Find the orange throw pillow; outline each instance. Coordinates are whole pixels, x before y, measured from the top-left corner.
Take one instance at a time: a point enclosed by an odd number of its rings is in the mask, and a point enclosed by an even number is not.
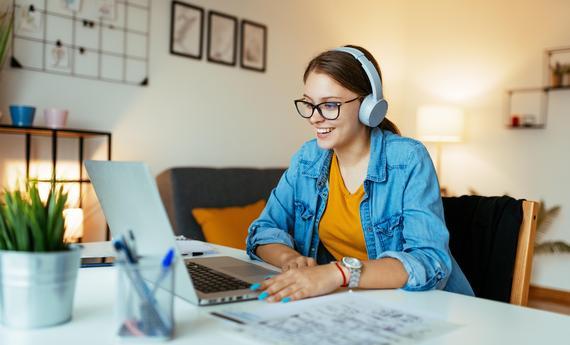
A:
[[[208,242],[240,249],[245,249],[245,242],[247,235],[247,231],[250,225],[261,213],[265,206],[265,200],[260,200],[257,202],[244,206],[240,206],[220,208],[193,208],[192,214],[201,228],[207,242]]]

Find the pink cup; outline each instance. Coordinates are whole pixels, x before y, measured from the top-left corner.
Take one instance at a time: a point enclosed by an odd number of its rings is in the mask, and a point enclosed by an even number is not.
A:
[[[46,127],[53,128],[62,128],[66,126],[67,119],[68,115],[68,110],[62,109],[52,108],[44,109],[44,113],[45,123]]]

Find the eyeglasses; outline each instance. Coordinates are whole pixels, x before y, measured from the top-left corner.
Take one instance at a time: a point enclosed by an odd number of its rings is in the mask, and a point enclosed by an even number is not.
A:
[[[316,108],[320,115],[326,119],[331,120],[335,120],[339,117],[340,113],[340,108],[342,104],[349,103],[362,98],[360,96],[353,99],[343,102],[330,102],[332,101],[325,102],[315,105],[302,99],[294,100],[295,107],[300,116],[307,119],[311,118]]]

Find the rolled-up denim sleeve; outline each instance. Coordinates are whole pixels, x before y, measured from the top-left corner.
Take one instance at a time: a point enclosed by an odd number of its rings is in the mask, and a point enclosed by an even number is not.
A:
[[[451,273],[452,263],[448,245],[449,239],[449,234],[445,224],[442,201],[437,178],[432,162],[426,149],[422,144],[417,143],[410,155],[408,167],[409,171],[403,197],[403,232],[404,242],[402,251],[387,251],[380,254],[378,258],[390,257],[399,260],[403,265],[408,274],[408,280],[402,289],[414,291],[436,289],[443,289]]]
[[[294,186],[299,167],[299,159],[302,149],[293,156],[289,167],[282,176],[278,184],[272,191],[269,197],[266,205],[260,216],[249,226],[246,242],[246,251],[251,259],[261,260],[255,253],[257,246],[271,243],[282,244],[286,245],[294,249],[294,240],[291,234],[294,227]]]

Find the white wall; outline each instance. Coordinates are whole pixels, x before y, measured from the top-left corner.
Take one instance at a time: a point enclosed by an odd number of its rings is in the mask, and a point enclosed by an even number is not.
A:
[[[308,19],[294,24],[288,19],[301,2],[290,2],[274,6],[262,6],[263,1],[236,2],[232,1],[192,1],[197,5],[267,24],[269,28],[268,73],[256,73],[236,67],[231,67],[175,56],[168,53],[169,45],[170,1],[152,1],[150,72],[150,86],[144,88],[9,69],[4,71],[0,102],[5,112],[9,103],[27,103],[37,105],[39,109],[49,106],[67,107],[72,111],[68,126],[73,127],[112,130],[114,137],[113,155],[117,159],[147,160],[155,174],[172,165],[283,165],[292,151],[304,138],[302,122],[293,117],[291,100],[298,95],[303,65],[310,56],[325,46],[318,23]],[[306,31],[312,31],[312,36],[303,37]],[[299,49],[292,52],[290,46]],[[279,145],[267,145],[268,141]]]
[[[155,174],[171,166],[285,166],[294,150],[311,135],[306,125],[295,113],[291,100],[300,95],[302,72],[310,57],[325,49],[347,43],[360,44],[370,49],[379,59],[382,67],[386,94],[390,101],[390,115],[408,136],[414,134],[415,113],[418,106],[427,103],[451,103],[462,107],[468,116],[466,143],[444,147],[443,165],[444,183],[456,194],[464,193],[471,187],[486,195],[508,193],[514,196],[547,201],[547,205],[562,204],[562,211],[546,238],[570,241],[570,188],[565,185],[570,163],[564,159],[564,149],[570,147],[565,131],[569,126],[570,90],[552,93],[547,129],[518,131],[505,129],[502,108],[505,89],[518,86],[537,86],[542,84],[542,53],[545,48],[570,44],[569,2],[562,0],[502,2],[437,0],[428,2],[385,0],[334,1],[192,0],[193,4],[267,24],[269,37],[267,73],[259,73],[175,56],[168,54],[170,11],[170,1],[152,0],[150,74],[150,86],[143,88],[8,69],[0,75],[0,110],[6,113],[9,103],[34,103],[40,110],[51,105],[71,109],[70,127],[111,130],[114,137],[113,153],[115,159],[147,161]],[[570,270],[567,256],[537,258],[533,282],[540,285],[570,290]],[[0,178],[5,182],[6,161],[21,163],[23,140],[0,135]],[[36,144],[33,157],[44,160],[50,156]],[[70,142],[67,157],[73,159],[73,146]]]
[[[551,92],[549,99],[549,111],[545,130],[513,130],[505,128],[504,105],[505,90],[512,87],[543,86],[543,53],[546,48],[570,46],[570,22],[567,15],[570,11],[570,2],[554,0],[542,1],[467,1],[440,0],[426,2],[408,1],[402,9],[406,14],[406,73],[404,89],[407,95],[403,104],[405,133],[413,134],[416,108],[421,104],[432,103],[454,104],[463,108],[467,116],[466,141],[462,144],[443,146],[443,182],[456,194],[467,193],[471,187],[483,195],[499,195],[506,193],[514,197],[545,201],[547,206],[561,205],[563,209],[543,239],[560,239],[570,243],[570,188],[568,182],[570,167],[567,151],[570,146],[570,90]],[[533,280],[534,284],[570,290],[570,255],[552,257],[541,255],[535,261]]]
[[[330,6],[330,2],[324,0],[308,2],[300,0],[268,3],[262,0],[234,1],[190,1],[195,5],[265,24],[268,28],[268,62],[266,74],[210,63],[204,57],[201,61],[169,55],[170,1],[152,0],[150,66],[150,85],[144,88],[6,68],[0,76],[0,108],[6,115],[2,121],[9,124],[8,104],[34,104],[40,112],[45,107],[63,107],[71,110],[68,127],[105,130],[113,132],[113,158],[117,160],[139,160],[147,162],[155,175],[172,166],[286,166],[292,154],[312,134],[308,126],[295,112],[292,100],[300,96],[302,89],[302,72],[311,57],[324,50],[353,40],[373,37],[372,33],[361,36],[354,34],[375,25],[378,17],[370,17],[359,21],[359,9],[351,5]],[[24,172],[23,156],[24,146],[22,137],[0,136],[0,179],[4,185],[15,177],[15,167],[21,176]],[[77,154],[75,142],[70,141],[59,146],[65,160],[58,167],[58,172],[69,178],[77,176],[78,170],[73,159]],[[32,147],[32,158],[43,163],[43,173],[49,175],[49,140],[36,139]],[[98,207],[86,208],[86,229],[101,229],[102,216]],[[400,24],[394,9],[383,13],[385,29]],[[376,46],[398,47],[396,36],[392,35],[376,42]],[[93,191],[88,188],[82,199],[89,205],[93,203]],[[93,149],[99,159],[104,158],[105,148],[102,143]],[[86,233],[85,240],[101,239],[102,231]],[[399,53],[395,50],[390,55],[396,66]],[[43,125],[42,114],[37,114],[35,125]],[[396,75],[396,68],[386,68]]]
[[[105,130],[113,132],[113,158],[119,160],[139,160],[147,162],[155,175],[171,166],[286,166],[291,154],[307,137],[309,132],[302,120],[295,115],[291,101],[299,95],[303,69],[310,56],[327,47],[327,37],[320,22],[323,18],[313,18],[309,15],[317,10],[317,5],[309,5],[306,11],[299,11],[302,1],[286,2],[269,6],[263,1],[191,1],[207,10],[215,10],[268,25],[268,72],[261,73],[206,62],[204,51],[202,61],[169,55],[170,17],[170,1],[153,0],[151,13],[150,86],[138,87],[5,68],[0,77],[0,110],[6,114],[2,121],[9,124],[8,105],[13,103],[36,105],[39,111],[47,107],[63,107],[71,110],[68,127]],[[0,136],[0,177],[3,185],[14,179],[16,168],[21,177],[24,172],[24,143],[22,137]],[[59,146],[64,162],[58,165],[58,174],[76,178],[79,172],[73,159],[77,154],[75,142],[69,141]],[[84,207],[87,233],[85,240],[96,240],[103,236],[102,216],[99,207]],[[43,163],[43,173],[49,175],[49,140],[35,139],[32,146],[32,158]],[[94,204],[93,191],[88,188],[82,200],[88,205]],[[105,147],[101,144],[94,158],[104,158]],[[37,114],[35,125],[43,125],[43,116]]]

